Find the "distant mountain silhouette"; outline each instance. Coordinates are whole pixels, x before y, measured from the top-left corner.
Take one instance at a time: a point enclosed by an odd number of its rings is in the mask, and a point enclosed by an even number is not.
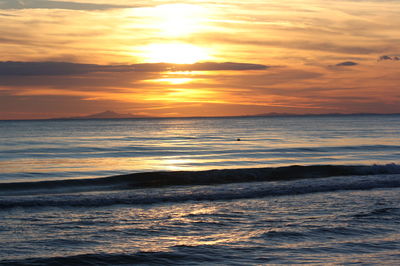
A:
[[[301,114],[285,113],[269,112],[271,113],[264,113],[252,115],[249,116],[294,116],[301,115]]]
[[[223,117],[290,117],[323,116],[357,116],[380,115],[400,115],[400,113],[348,113],[324,113],[320,114],[302,113],[304,114],[269,112],[271,113],[265,113],[248,115],[230,116],[184,116],[168,117],[171,118],[200,118]],[[62,117],[46,119],[32,119],[35,120],[72,120],[77,119],[75,120],[96,119],[117,119],[140,118],[165,118],[167,117],[150,116],[130,114],[130,113],[125,114],[117,113],[113,111],[107,111],[84,116],[66,117]]]
[[[271,112],[269,113],[265,113],[252,115],[248,115],[248,116],[253,117],[270,117],[289,116],[354,116],[359,115],[357,116],[376,115],[399,115],[399,113],[389,113],[385,114],[381,113],[324,113],[316,114],[308,113],[301,114],[303,113],[298,114],[294,113],[283,113]]]
[[[148,118],[149,116],[138,115],[134,115],[129,113],[125,114],[118,113],[111,111],[107,110],[107,111],[102,112],[89,115],[85,116],[70,117],[60,118],[57,119],[113,119],[132,118]]]

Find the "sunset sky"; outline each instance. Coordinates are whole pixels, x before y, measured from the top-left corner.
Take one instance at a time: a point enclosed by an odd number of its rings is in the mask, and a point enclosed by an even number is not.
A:
[[[33,119],[84,115],[110,110],[121,113],[151,116],[201,116],[248,115],[273,112],[296,113],[356,113],[361,112],[400,113],[400,0],[336,0],[245,0],[196,1],[74,0],[57,1],[43,0],[0,0],[0,119]]]

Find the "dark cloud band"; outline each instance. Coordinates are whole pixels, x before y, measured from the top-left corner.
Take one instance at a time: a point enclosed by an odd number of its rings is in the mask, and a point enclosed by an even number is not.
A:
[[[77,75],[98,72],[155,72],[178,71],[212,71],[235,70],[239,70],[243,71],[250,70],[260,70],[267,69],[269,66],[258,64],[228,62],[221,63],[213,62],[207,62],[191,64],[154,63],[149,63],[126,65],[108,65],[82,64],[62,62],[18,62],[8,61],[6,62],[0,62],[0,76],[39,76],[44,75],[51,76],[58,75],[62,76],[69,75]]]
[[[104,10],[118,8],[129,8],[135,6],[126,6],[107,4],[97,4],[85,3],[62,1],[40,0],[0,0],[0,9],[36,9],[40,8],[47,9],[58,9],[81,10]]]
[[[400,56],[393,56],[384,55],[380,56],[378,61],[390,60],[399,61],[400,61]]]
[[[358,65],[358,63],[350,61],[347,61],[343,62],[336,64],[336,66],[354,66]]]

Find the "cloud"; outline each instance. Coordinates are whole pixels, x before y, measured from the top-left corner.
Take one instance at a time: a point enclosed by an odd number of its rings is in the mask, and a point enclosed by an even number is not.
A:
[[[167,69],[175,71],[212,71],[235,70],[263,70],[269,68],[269,66],[258,64],[243,63],[229,62],[220,63],[214,62],[202,62],[204,63],[186,64],[164,64]],[[158,64],[142,64],[145,65],[152,65],[156,66]]]
[[[397,48],[393,45],[389,45],[385,48],[381,47],[383,46],[371,45],[364,47],[357,45],[346,45],[340,42],[328,42],[312,41],[303,39],[294,40],[290,41],[282,40],[257,40],[250,38],[240,38],[240,39],[235,36],[230,34],[226,34],[222,35],[220,36],[216,35],[212,36],[213,40],[227,43],[231,44],[250,45],[256,46],[277,47],[291,49],[304,50],[319,51],[335,53],[358,55],[365,55],[370,54],[381,53],[385,50],[391,48]]]
[[[378,61],[391,60],[398,61],[400,60],[400,56],[393,56],[383,55],[379,57]]]
[[[358,63],[350,61],[347,61],[343,62],[336,64],[336,66],[353,66],[358,65]]]
[[[40,9],[38,8],[45,9],[58,9],[81,10],[102,10],[118,8],[131,8],[136,6],[129,6],[106,4],[98,4],[86,3],[74,2],[62,1],[40,0],[0,0],[0,9]]]
[[[126,65],[107,65],[85,64],[62,62],[21,62],[8,61],[4,62],[0,62],[0,76],[54,76],[77,75],[98,72],[155,72],[178,71],[212,71],[235,70],[239,70],[243,71],[250,70],[260,70],[267,69],[269,66],[258,64],[228,62],[221,63],[213,62],[207,62],[191,64],[154,63],[149,63]]]

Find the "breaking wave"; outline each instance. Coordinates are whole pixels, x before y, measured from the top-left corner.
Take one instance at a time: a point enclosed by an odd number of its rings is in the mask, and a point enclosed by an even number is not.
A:
[[[107,177],[103,178],[81,179],[58,180],[29,182],[1,183],[0,189],[0,193],[17,193],[23,191],[36,191],[41,190],[50,193],[54,193],[60,190],[63,192],[68,191],[122,189],[128,189],[171,186],[184,185],[209,185],[248,182],[275,181],[279,181],[337,176],[362,175],[393,174],[400,174],[400,165],[394,164],[364,166],[332,165],[321,165],[301,166],[297,165],[281,167],[233,169],[198,171],[176,171],[154,172],[137,173]]]
[[[72,207],[99,206],[105,206],[119,204],[153,204],[171,202],[227,200],[291,195],[342,190],[363,190],[379,188],[391,188],[400,187],[400,166],[395,164],[386,165],[358,166],[338,166],[332,165],[310,166],[292,166],[273,168],[236,169],[203,171],[161,172],[140,173],[95,179],[88,179],[14,183],[2,184],[0,190],[0,208],[47,206],[68,206]]]

